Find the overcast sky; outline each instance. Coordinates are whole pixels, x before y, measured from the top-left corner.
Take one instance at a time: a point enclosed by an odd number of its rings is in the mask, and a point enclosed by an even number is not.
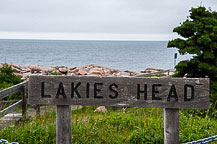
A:
[[[0,0],[0,38],[11,39],[17,38],[26,39],[26,38],[33,39],[68,39],[91,40],[95,39],[108,40],[168,40],[178,36],[172,32],[173,28],[177,26],[186,19],[189,14],[188,10],[192,7],[196,7],[200,5],[207,7],[211,7],[211,9],[217,11],[217,0],[141,0]]]

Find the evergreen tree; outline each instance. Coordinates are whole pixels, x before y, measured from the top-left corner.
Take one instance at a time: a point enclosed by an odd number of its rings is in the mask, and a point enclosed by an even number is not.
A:
[[[189,60],[182,61],[175,67],[177,72],[175,76],[181,77],[185,75],[188,77],[204,77],[208,76],[211,81],[211,101],[216,104],[217,96],[217,12],[210,9],[208,11],[205,7],[199,7],[190,9],[190,16],[179,26],[173,29],[173,31],[179,34],[183,38],[179,38],[169,41],[167,48],[176,47],[181,55],[187,54],[193,54],[193,58]]]

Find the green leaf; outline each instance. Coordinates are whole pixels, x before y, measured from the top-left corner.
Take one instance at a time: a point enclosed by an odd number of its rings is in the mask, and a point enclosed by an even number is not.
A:
[[[204,54],[204,59],[215,59],[215,57],[213,53],[209,51],[205,51]]]

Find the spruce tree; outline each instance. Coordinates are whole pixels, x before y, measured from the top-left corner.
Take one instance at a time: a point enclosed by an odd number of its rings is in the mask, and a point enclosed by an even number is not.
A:
[[[217,96],[217,12],[200,6],[201,7],[193,8],[189,11],[191,15],[179,26],[173,29],[173,32],[175,32],[183,38],[179,38],[169,41],[167,48],[175,47],[179,49],[178,50],[181,55],[187,54],[193,54],[192,59],[179,62],[177,66],[175,66],[176,70],[175,76],[182,77],[185,75],[188,77],[209,77],[211,81],[211,101],[216,104]]]

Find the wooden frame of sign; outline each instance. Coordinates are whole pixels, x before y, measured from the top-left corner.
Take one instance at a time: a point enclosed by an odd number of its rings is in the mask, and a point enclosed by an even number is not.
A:
[[[28,103],[31,105],[39,104],[57,105],[57,144],[67,144],[71,143],[71,112],[70,105],[89,105],[106,106],[129,107],[148,107],[165,108],[164,119],[165,119],[164,126],[165,132],[164,130],[165,142],[167,144],[178,143],[179,127],[178,119],[179,119],[179,108],[190,109],[209,109],[209,78],[164,78],[118,77],[103,77],[81,76],[30,76],[29,81],[29,96]]]

